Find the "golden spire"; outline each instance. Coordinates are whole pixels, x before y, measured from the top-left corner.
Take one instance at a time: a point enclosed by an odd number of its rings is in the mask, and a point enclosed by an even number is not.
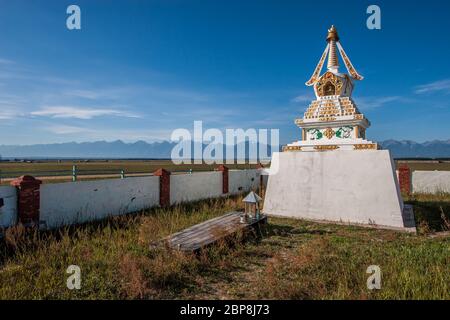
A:
[[[338,53],[341,55],[343,62],[352,78],[358,80],[362,80],[363,78],[355,69],[349,59],[341,45],[338,34],[336,28],[332,25],[328,32],[326,39],[328,43],[315,69],[313,74],[309,80],[305,83],[307,86],[311,86],[315,84],[319,80],[321,71],[325,62],[328,56],[327,66],[328,70],[337,74],[339,66]]]
[[[329,44],[329,52],[327,66],[328,69],[334,69],[337,71],[339,65],[336,47],[336,42],[339,41],[339,37],[336,29],[333,24],[330,29],[328,31],[327,39],[326,39]]]
[[[330,40],[339,41],[339,37],[336,29],[334,25],[333,24],[329,30],[328,28],[328,34],[326,40],[328,42],[332,41]]]

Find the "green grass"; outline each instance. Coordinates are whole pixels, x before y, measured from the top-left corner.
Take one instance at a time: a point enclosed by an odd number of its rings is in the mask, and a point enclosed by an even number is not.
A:
[[[109,220],[51,232],[27,233],[20,227],[8,231],[5,241],[0,248],[0,299],[7,299],[199,299],[388,299],[450,299],[450,237],[445,235],[430,237],[432,230],[427,219],[427,208],[440,209],[429,204],[437,199],[425,195],[426,203],[417,219],[420,226],[418,235],[385,230],[317,223],[271,217],[261,240],[251,238],[244,242],[240,236],[207,249],[197,256],[187,255],[162,249],[151,248],[150,244],[165,236],[197,223],[242,207],[241,198],[216,199],[165,209],[154,209],[138,215],[114,218]],[[379,265],[382,272],[382,290],[369,291],[366,286],[367,277],[366,270],[369,265]],[[82,278],[81,290],[68,290],[66,286],[66,268],[72,264],[80,265]],[[445,220],[450,216],[446,210],[438,231],[447,230]],[[436,204],[446,203],[448,208],[450,197],[441,195]],[[422,204],[421,196],[417,195],[410,200]],[[433,226],[439,225],[433,218]]]
[[[82,161],[39,161],[37,160],[31,163],[13,162],[0,162],[0,170],[7,172],[12,171],[29,172],[66,170],[71,173],[73,165],[76,165],[79,170],[119,170],[123,169],[127,172],[152,172],[159,168],[166,168],[167,170],[176,171],[193,169],[199,171],[212,170],[218,165],[210,165],[205,163],[201,164],[184,164],[176,165],[170,160],[102,160],[86,162]],[[244,164],[233,164],[228,166],[231,168],[252,168],[256,165]]]
[[[27,174],[40,178],[45,183],[54,183],[67,181],[71,181],[72,168],[75,164],[79,173],[77,180],[86,180],[105,179],[101,176],[95,178],[95,175],[107,174],[112,175],[116,178],[120,178],[120,170],[124,170],[125,174],[149,174],[160,168],[163,168],[170,171],[210,171],[215,169],[218,165],[202,164],[184,164],[176,165],[170,160],[92,160],[88,162],[82,161],[65,160],[59,161],[36,160],[31,163],[19,162],[0,162],[0,185],[9,185],[11,178]],[[226,164],[231,169],[248,169],[255,168],[256,164]],[[59,178],[56,176],[67,176]]]

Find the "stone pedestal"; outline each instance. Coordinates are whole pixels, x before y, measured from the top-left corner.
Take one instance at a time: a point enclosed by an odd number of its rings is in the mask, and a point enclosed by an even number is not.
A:
[[[359,224],[398,229],[409,231],[415,231],[414,217],[411,208],[403,205],[397,180],[393,161],[388,150],[359,150],[343,151],[305,152],[284,152],[273,155],[264,204],[264,212],[271,215],[350,224]]]

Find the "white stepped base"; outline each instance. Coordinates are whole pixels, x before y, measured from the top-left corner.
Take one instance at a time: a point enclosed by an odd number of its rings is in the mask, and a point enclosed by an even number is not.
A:
[[[264,212],[273,215],[342,223],[360,224],[398,229],[415,232],[415,225],[411,208],[404,208],[400,193],[392,159],[388,150],[359,150],[361,151],[321,152],[287,152],[277,153],[273,155],[264,204]]]

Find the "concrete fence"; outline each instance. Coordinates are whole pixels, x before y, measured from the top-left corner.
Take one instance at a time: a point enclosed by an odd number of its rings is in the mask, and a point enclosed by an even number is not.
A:
[[[10,226],[15,224],[17,220],[17,195],[16,188],[12,186],[0,186],[0,228]]]
[[[111,216],[120,215],[156,206],[159,204],[159,177],[155,176],[121,179],[102,180],[92,181],[59,183],[42,185],[40,192],[40,220],[46,228],[51,228],[101,219]]]
[[[30,176],[23,176],[13,181],[11,186],[0,187],[0,228],[6,228],[14,225],[19,222],[25,225],[38,225],[42,229],[50,229],[68,225],[103,219],[107,217],[131,213],[158,206],[166,206],[186,202],[237,194],[258,188],[263,180],[259,169],[239,170],[229,170],[224,166],[219,166],[217,171],[186,174],[173,174],[163,169],[156,170],[153,176],[137,177],[132,177],[121,179],[113,179],[45,184]]]
[[[408,166],[404,165],[397,170],[397,174],[401,191],[406,194],[413,193],[430,193],[445,192],[450,193],[450,171],[429,171],[411,170]]]
[[[450,171],[412,171],[412,192],[421,193],[427,193],[446,192],[450,193]]]

